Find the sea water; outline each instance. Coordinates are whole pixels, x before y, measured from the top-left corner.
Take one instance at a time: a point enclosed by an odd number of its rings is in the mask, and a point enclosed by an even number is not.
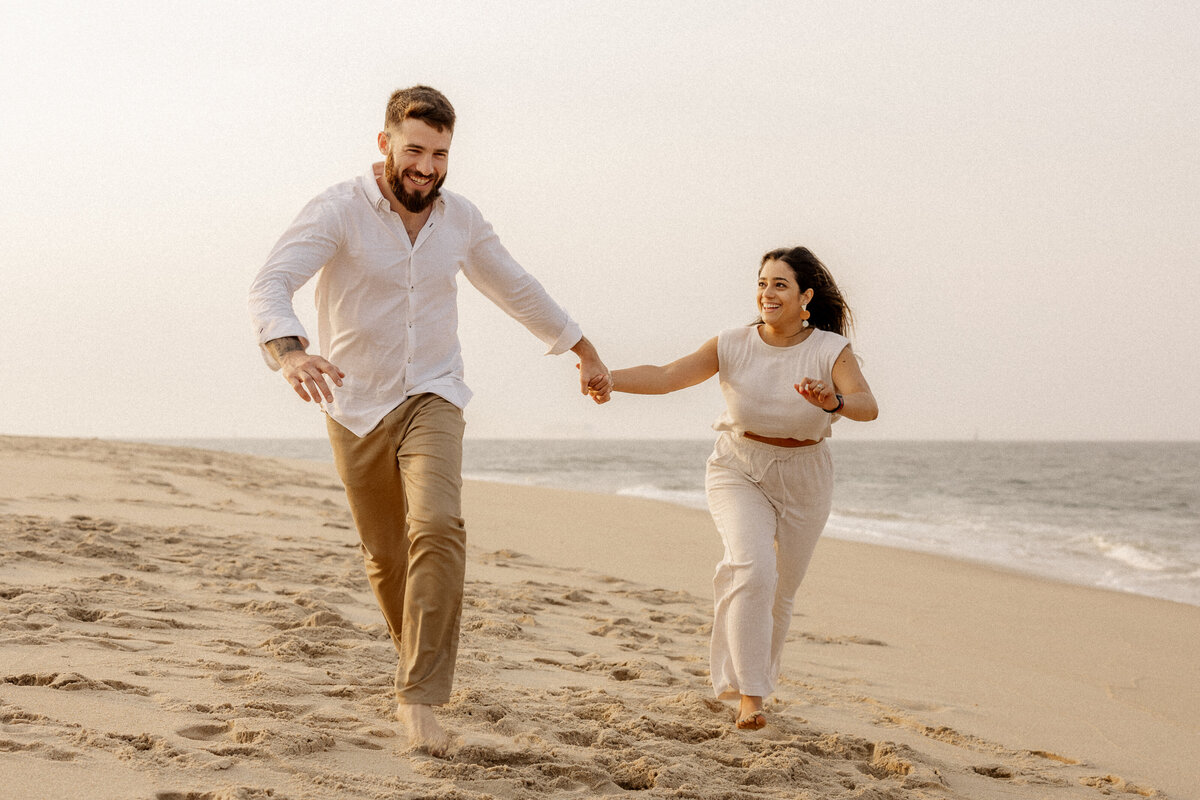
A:
[[[979,562],[1074,583],[1146,595],[1200,606],[1200,443],[1028,442],[873,442],[830,440],[836,471],[833,511],[825,535]],[[633,441],[625,440],[467,440],[464,444],[464,476],[471,479],[642,497],[704,509],[704,465],[712,440]],[[176,440],[169,443],[287,458],[332,460],[326,440]]]

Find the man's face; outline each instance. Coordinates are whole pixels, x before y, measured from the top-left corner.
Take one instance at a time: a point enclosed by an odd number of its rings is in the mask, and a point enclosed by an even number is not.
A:
[[[447,175],[448,155],[453,132],[449,128],[439,131],[420,119],[404,119],[398,128],[392,128],[379,136],[380,151],[385,154],[385,179],[400,203],[410,212],[419,213],[429,207],[437,197]]]

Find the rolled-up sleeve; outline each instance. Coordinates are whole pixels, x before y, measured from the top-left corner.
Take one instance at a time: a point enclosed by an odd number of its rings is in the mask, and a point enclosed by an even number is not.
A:
[[[280,366],[265,346],[266,342],[285,337],[299,337],[307,348],[310,340],[294,309],[293,300],[294,293],[317,273],[336,253],[342,239],[341,216],[321,197],[317,197],[304,208],[280,238],[252,283],[249,294],[249,310],[255,335],[265,362],[276,371]]]
[[[492,227],[476,209],[472,208],[471,241],[468,258],[463,267],[463,273],[478,290],[547,345],[546,355],[555,355],[565,352],[579,342],[583,335],[580,327],[550,296],[540,282],[520,266],[503,245]]]

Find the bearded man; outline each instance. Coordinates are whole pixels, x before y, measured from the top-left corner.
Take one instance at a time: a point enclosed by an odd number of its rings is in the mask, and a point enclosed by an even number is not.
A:
[[[456,112],[441,91],[418,85],[392,94],[377,142],[385,161],[373,164],[363,176],[335,185],[311,200],[279,240],[252,284],[249,304],[256,335],[268,364],[282,375],[302,400],[323,403],[334,458],[356,526],[369,580],[400,658],[395,678],[396,716],[406,727],[413,746],[437,756],[447,754],[452,742],[431,709],[450,700],[457,648],[465,566],[465,528],[461,513],[463,409],[469,399],[457,329],[456,275],[460,270],[480,291],[545,343],[551,355],[571,350],[580,358],[580,390],[602,404],[612,388],[609,372],[576,323],[510,255],[474,203],[443,189]],[[291,304],[295,290],[319,273],[316,292],[320,354],[308,354],[309,339]]]

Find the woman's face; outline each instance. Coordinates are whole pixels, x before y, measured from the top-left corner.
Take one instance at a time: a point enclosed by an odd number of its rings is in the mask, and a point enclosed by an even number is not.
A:
[[[796,277],[790,266],[779,260],[768,260],[759,271],[756,297],[759,314],[764,322],[774,328],[792,333],[801,328],[804,319],[802,306],[812,300],[812,289],[801,290],[797,283]]]

